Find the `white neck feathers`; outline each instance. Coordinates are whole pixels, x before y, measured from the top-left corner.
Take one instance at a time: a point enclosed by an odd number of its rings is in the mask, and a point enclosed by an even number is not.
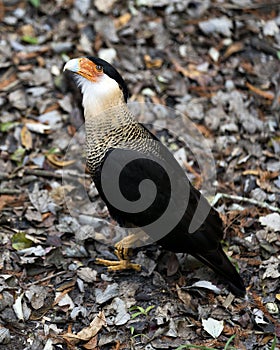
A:
[[[76,76],[77,83],[81,90],[83,98],[83,103],[85,114],[85,118],[91,118],[98,117],[98,115],[103,114],[106,110],[126,104],[123,97],[123,94],[117,82],[113,79],[104,74],[102,77],[98,78],[98,81],[92,82],[79,75]]]

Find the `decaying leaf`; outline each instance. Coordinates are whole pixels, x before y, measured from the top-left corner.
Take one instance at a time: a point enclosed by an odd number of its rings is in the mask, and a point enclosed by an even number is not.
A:
[[[163,60],[160,58],[156,58],[152,59],[149,55],[144,55],[144,60],[145,64],[148,69],[156,69],[161,67],[163,63]]]
[[[24,320],[24,316],[22,304],[22,300],[24,295],[23,293],[17,297],[14,304],[13,305],[13,309],[18,319],[23,321]]]
[[[274,230],[275,232],[280,231],[280,215],[277,213],[272,213],[265,216],[259,218],[260,223],[264,226],[265,226],[270,229]]]
[[[26,123],[26,127],[31,131],[41,134],[44,134],[51,130],[51,127],[48,125],[40,123],[34,123],[28,122],[30,123]]]
[[[12,242],[12,247],[16,250],[20,250],[31,247],[33,243],[32,240],[28,239],[25,232],[18,232],[13,235],[11,240]]]
[[[244,50],[244,43],[242,42],[234,42],[236,43],[231,44],[227,49],[223,56],[223,59],[226,59],[232,55],[243,50]]]
[[[106,320],[105,315],[103,311],[100,311],[99,313],[93,320],[88,327],[83,328],[80,332],[79,331],[76,335],[72,333],[67,333],[63,335],[63,338],[70,342],[70,343],[74,344],[80,341],[88,341],[92,338],[99,332],[102,327],[106,325]]]
[[[66,161],[62,159],[59,158],[58,155],[54,154],[50,154],[46,155],[47,159],[54,165],[58,167],[66,167],[75,163],[75,160],[70,160]]]
[[[202,319],[202,323],[204,330],[214,338],[217,338],[222,332],[224,327],[224,323],[222,319],[222,321],[219,321],[210,317],[211,318],[206,319]]]
[[[208,281],[202,280],[204,281],[199,281],[192,284],[189,288],[202,288],[210,290],[217,294],[219,294],[221,293],[221,289],[215,286],[215,285]]]
[[[79,269],[77,273],[78,277],[82,279],[82,280],[86,282],[91,283],[95,281],[96,281],[97,275],[97,271],[94,270],[88,267],[83,267]]]
[[[49,195],[47,190],[39,190],[39,186],[37,182],[36,183],[32,193],[29,193],[29,198],[33,205],[39,213],[44,213],[48,211],[48,201]]]
[[[46,287],[33,285],[25,292],[25,295],[28,299],[30,302],[32,307],[36,310],[37,310],[43,307],[44,305],[45,299],[47,298],[49,290]]]
[[[21,140],[22,146],[26,148],[28,150],[32,148],[32,136],[30,132],[25,125],[24,125],[21,130]]]
[[[191,295],[187,292],[183,290],[177,285],[176,286],[176,290],[179,298],[187,307],[191,307],[191,299],[192,301]]]
[[[131,18],[132,17],[130,13],[126,12],[128,13],[125,13],[119,17],[114,21],[116,29],[120,29],[127,25]]]
[[[57,348],[98,350],[103,349],[151,348],[156,349],[198,347],[218,349],[276,348],[273,335],[280,336],[279,315],[279,191],[280,187],[279,80],[279,11],[267,1],[226,1],[132,0],[127,2],[116,0],[68,0],[64,1],[16,0],[0,0],[1,37],[0,46],[0,321],[0,348],[18,350],[26,348],[50,350]],[[223,245],[233,262],[237,261],[248,292],[245,298],[237,298],[212,284],[219,277],[204,267],[198,268],[183,263],[184,256],[165,253],[159,245],[146,246],[134,252],[133,261],[142,265],[142,271],[136,274],[132,271],[109,273],[105,267],[95,265],[96,256],[111,260],[115,243],[126,236],[127,229],[117,227],[88,175],[84,176],[85,137],[84,116],[80,92],[62,71],[65,63],[72,57],[98,56],[115,66],[128,85],[138,120],[148,125],[153,133],[167,145],[189,177],[191,182],[211,200],[211,193],[218,192],[213,204],[225,221]],[[209,146],[213,157],[214,173],[203,158],[206,148],[195,140],[185,121],[180,125],[181,113],[192,120]],[[211,316],[218,324],[218,329],[204,321],[205,331],[200,321]],[[135,319],[126,311],[133,305],[137,307]],[[94,317],[103,309],[103,320]],[[218,320],[224,320],[225,326],[221,334],[222,326]]]

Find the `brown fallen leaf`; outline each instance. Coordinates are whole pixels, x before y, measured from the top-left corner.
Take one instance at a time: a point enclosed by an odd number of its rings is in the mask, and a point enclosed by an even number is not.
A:
[[[262,97],[269,100],[274,100],[275,96],[275,94],[273,92],[269,91],[264,91],[254,86],[247,82],[246,81],[246,86],[253,92]],[[278,99],[279,103],[280,101],[280,96]]]
[[[69,287],[71,288],[66,289],[61,292],[60,293],[56,298],[54,302],[53,301],[53,306],[57,305],[63,298],[67,293],[73,290],[73,286]]]
[[[0,195],[0,210],[1,210],[6,206],[10,204],[10,203],[14,201],[15,197],[16,196],[4,195]]]
[[[259,169],[248,169],[244,171],[243,170],[242,175],[253,175],[258,176],[260,171]]]
[[[257,176],[259,177],[258,181],[259,181],[261,185],[259,186],[266,186],[269,181],[279,176],[279,171],[264,171],[260,169],[248,169],[244,171],[243,170],[242,175],[250,175]]]
[[[80,341],[88,341],[94,337],[99,331],[102,327],[106,325],[106,321],[104,312],[100,311],[99,313],[93,320],[88,327],[83,328],[82,330],[75,335],[75,334],[69,332],[65,334],[61,336],[70,343],[73,344],[77,343]]]
[[[59,108],[59,104],[55,102],[55,103],[52,104],[46,107],[48,108],[44,109],[43,113],[47,113],[52,111],[60,109]]]
[[[224,54],[222,58],[222,60],[225,60],[232,55],[243,50],[244,48],[244,43],[242,42],[236,42],[234,43],[228,47]]]
[[[75,164],[75,160],[70,160],[68,161],[62,160],[55,154],[48,154],[50,155],[46,155],[46,157],[49,161],[49,162],[58,167],[65,167],[73,164],[74,162]]]
[[[98,336],[96,335],[90,339],[88,343],[87,341],[87,343],[83,345],[84,348],[88,350],[92,350],[97,348]]]
[[[5,8],[3,2],[3,0],[0,0],[0,21],[2,21],[5,15]]]
[[[201,189],[202,182],[202,178],[201,174],[200,174],[191,166],[190,165],[188,162],[184,161],[183,164],[184,162],[184,167],[186,168],[188,172],[192,173],[195,177],[194,184],[195,187],[199,189],[200,187]]]
[[[256,75],[255,70],[255,68],[251,62],[242,62],[241,61],[240,66],[247,74]]]
[[[34,27],[30,24],[27,24],[20,27],[20,32],[22,36],[24,36],[35,37],[36,35]]]
[[[152,59],[151,56],[147,55],[144,55],[144,59],[145,65],[147,69],[158,69],[162,66],[163,62],[164,61],[160,58],[156,58]]]
[[[191,295],[187,292],[183,290],[178,286],[180,285],[176,285],[176,291],[179,299],[188,307],[192,309],[192,300]]]
[[[10,68],[1,76],[0,81],[0,90],[6,91],[7,90],[17,83],[17,77],[15,72],[13,68]]]
[[[21,51],[17,53],[16,52],[15,59],[21,60],[20,61],[24,60],[28,60],[36,57],[40,55],[49,51],[50,51],[50,47],[46,45],[44,46],[40,46],[37,51],[27,52]]]
[[[114,20],[114,23],[117,30],[121,29],[122,28],[127,25],[127,24],[130,20],[132,16],[130,13],[124,13],[124,14]]]
[[[33,66],[34,65],[28,64],[22,64],[24,65],[20,65],[17,67],[18,71],[23,72],[27,71],[32,70]]]
[[[196,127],[203,135],[204,137],[208,138],[213,137],[213,132],[204,125],[202,124],[197,124]]]
[[[10,207],[15,207],[23,205],[26,201],[26,194],[23,192],[22,194],[14,196],[15,195],[9,195],[1,194],[0,197],[0,211],[4,208],[9,206]]]
[[[30,131],[29,131],[25,125],[24,125],[21,130],[21,143],[24,148],[28,150],[32,149],[32,135]]]
[[[112,350],[120,350],[121,346],[121,344],[119,340],[116,340],[116,344],[114,349]]]

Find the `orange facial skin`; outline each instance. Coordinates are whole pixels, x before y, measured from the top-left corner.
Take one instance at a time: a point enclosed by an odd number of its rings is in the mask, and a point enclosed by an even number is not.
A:
[[[99,77],[103,75],[103,70],[101,66],[97,66],[97,65],[87,58],[83,57],[78,59],[78,69],[76,73],[93,82],[96,82],[98,78]]]

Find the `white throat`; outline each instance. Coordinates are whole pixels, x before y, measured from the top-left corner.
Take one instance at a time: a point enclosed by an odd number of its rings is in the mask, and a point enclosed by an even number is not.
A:
[[[79,75],[75,76],[77,83],[81,90],[83,98],[83,103],[85,115],[85,119],[97,117],[102,114],[107,110],[125,104],[123,97],[123,94],[118,84],[115,80],[104,74],[102,77],[98,78],[98,81],[92,82],[83,77]]]

